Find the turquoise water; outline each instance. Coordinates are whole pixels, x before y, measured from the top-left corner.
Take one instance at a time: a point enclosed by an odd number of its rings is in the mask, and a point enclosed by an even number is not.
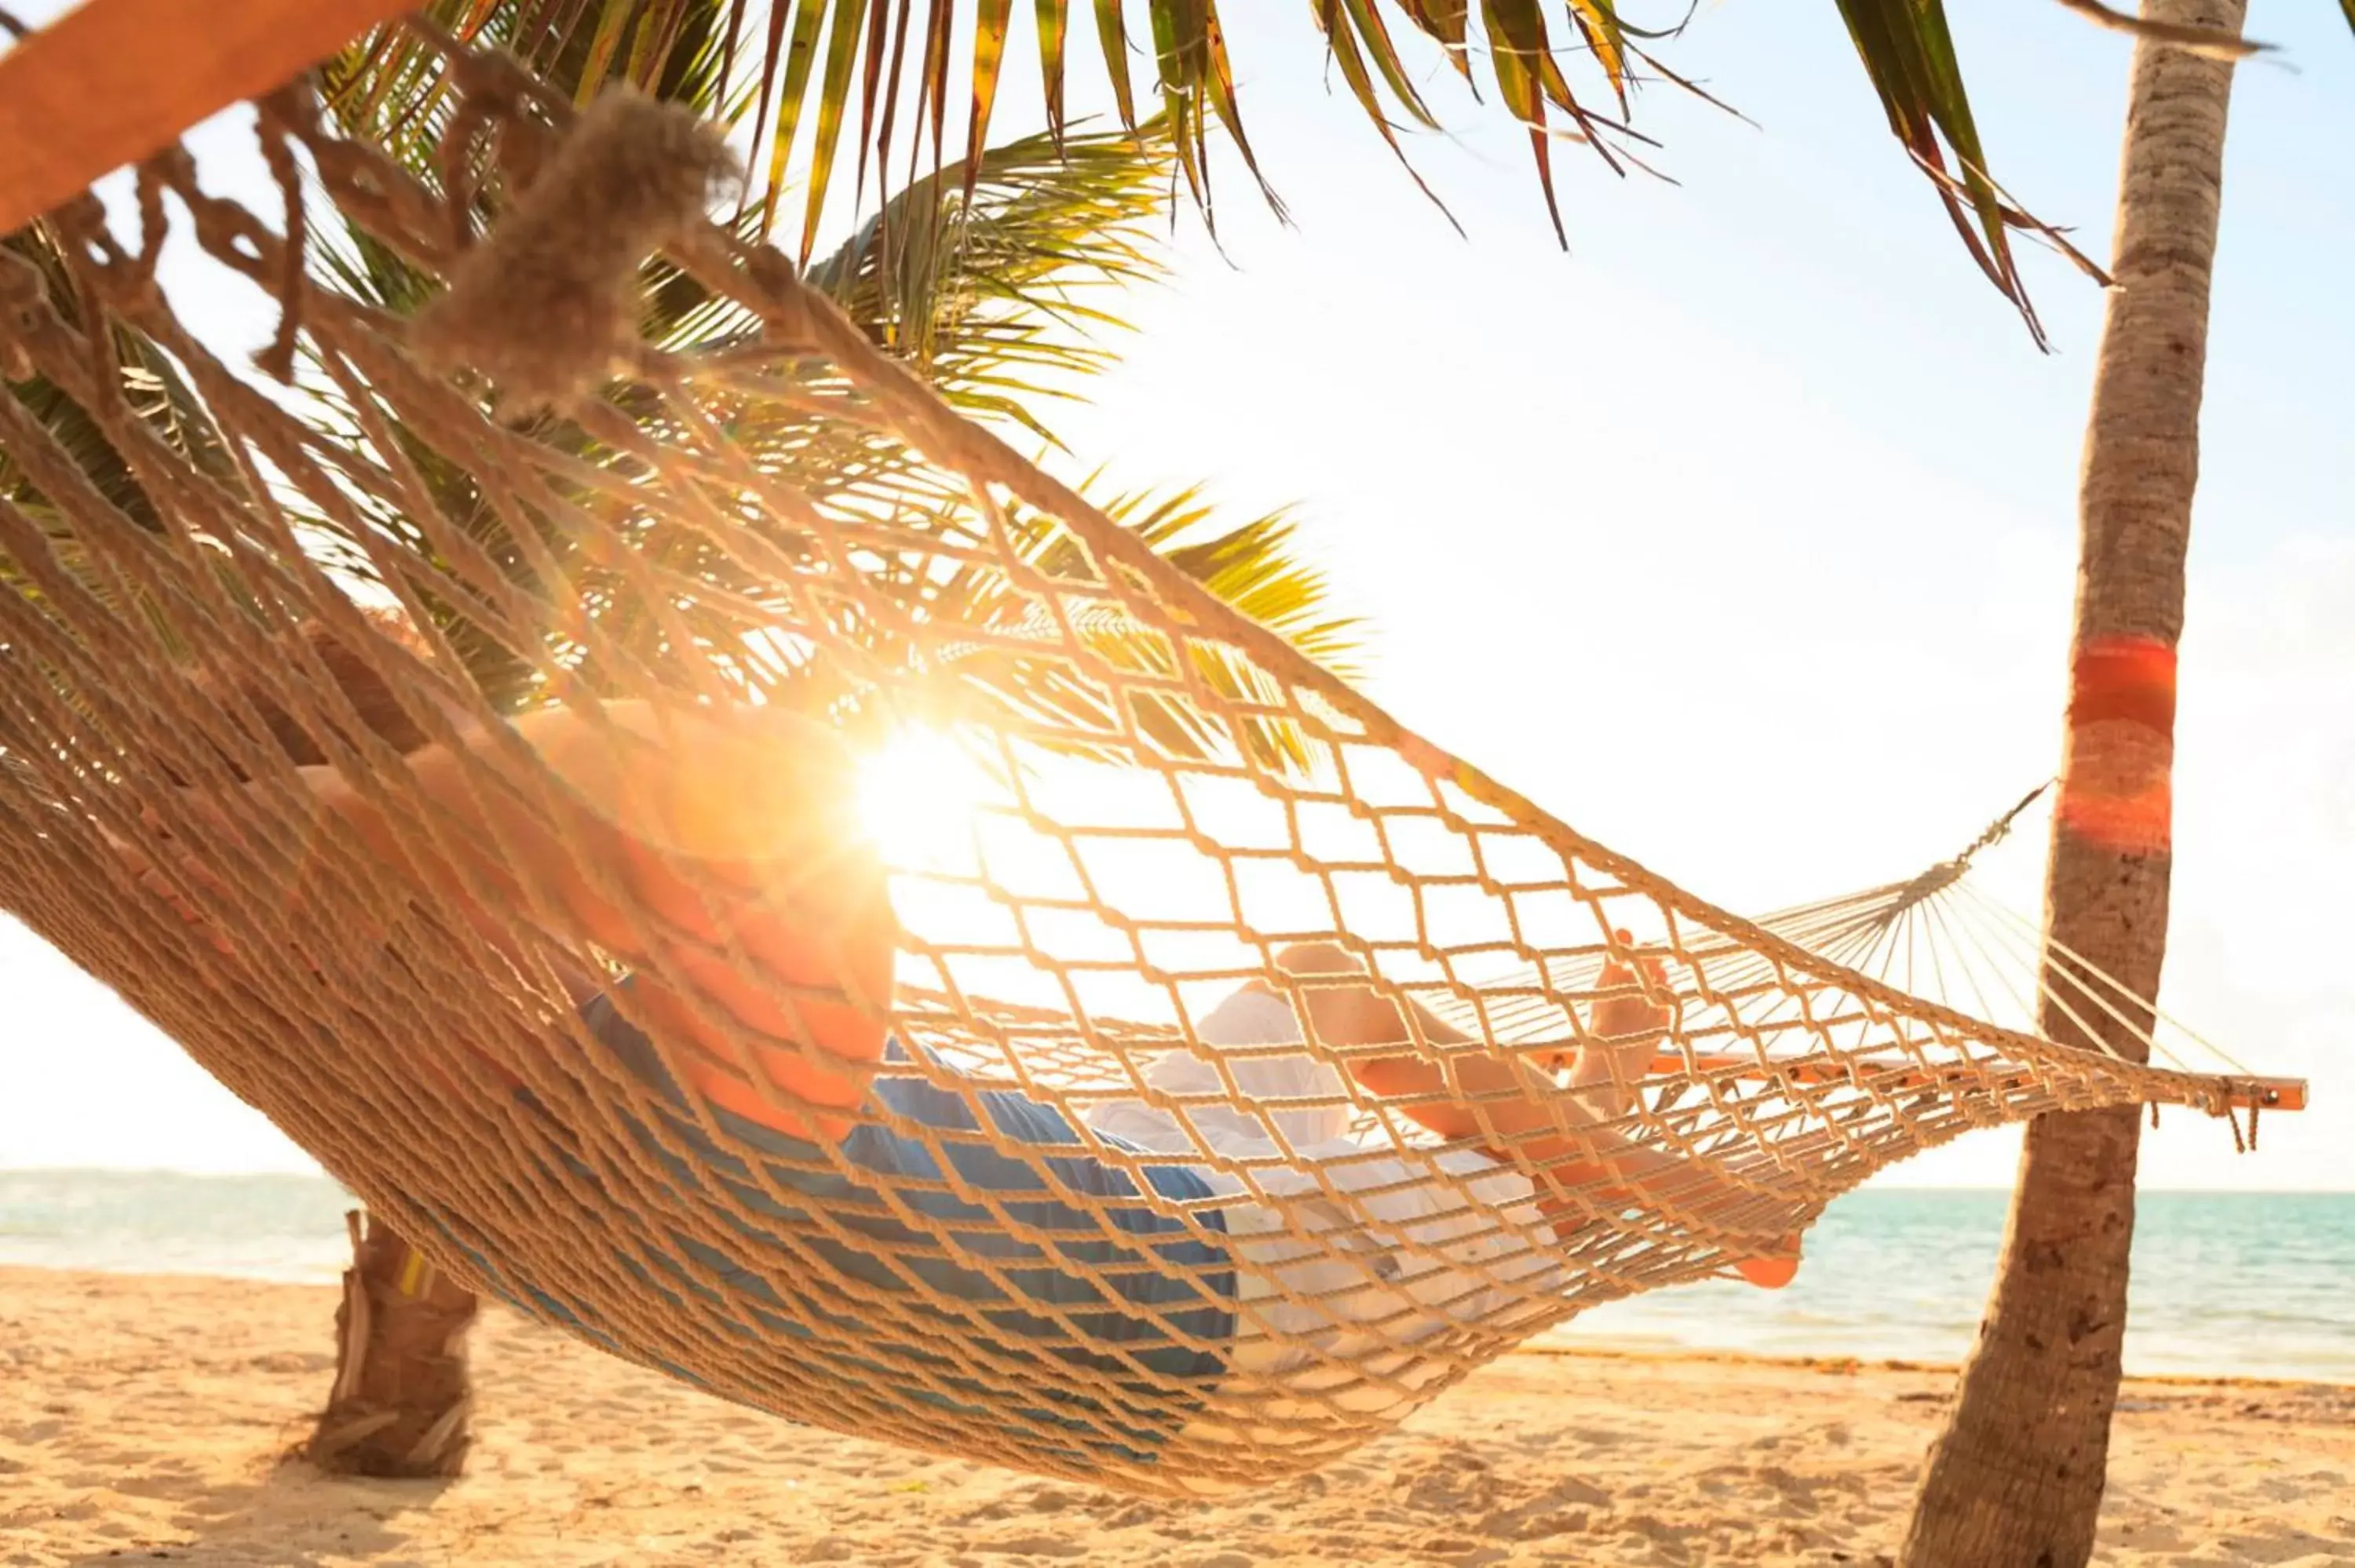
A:
[[[2009,1198],[2003,1192],[1881,1191],[1855,1194],[1835,1204],[1807,1239],[1807,1261],[1796,1283],[1777,1293],[1720,1281],[1650,1294],[1593,1311],[1556,1332],[1570,1342],[1732,1350],[1764,1354],[1955,1361],[1968,1349],[1992,1276]],[[2129,1372],[2271,1377],[2355,1383],[2355,1194],[2145,1194],[2140,1202],[2126,1361]],[[352,1201],[331,1181],[304,1176],[195,1176],[173,1173],[0,1171],[0,1264],[141,1273],[197,1273],[306,1282],[333,1282],[348,1255],[342,1215]]]
[[[1771,1293],[1728,1280],[1657,1292],[1595,1309],[1557,1331],[1564,1340],[1734,1350],[1766,1354],[1955,1361],[1970,1348],[1994,1275],[2009,1201],[2006,1192],[1888,1191],[1856,1193],[1835,1203],[1806,1238],[1806,1262],[1793,1285]],[[2138,1199],[2126,1362],[2130,1373],[2274,1377],[2355,1383],[2355,1193],[2304,1194],[2148,1192]]]
[[[343,1216],[357,1202],[329,1179],[298,1175],[193,1175],[173,1172],[0,1170],[0,1265],[131,1273],[205,1274],[296,1282],[335,1282],[351,1255]]]

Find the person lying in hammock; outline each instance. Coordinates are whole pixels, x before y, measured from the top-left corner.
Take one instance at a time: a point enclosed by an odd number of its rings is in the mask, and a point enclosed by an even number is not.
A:
[[[432,739],[376,671],[414,635],[389,620],[371,660],[315,626],[301,633],[364,724],[402,753],[416,788],[460,824],[462,839],[496,848],[435,889],[526,973],[517,915],[626,965],[628,978],[609,985],[587,959],[556,965],[587,1036],[656,1091],[671,1139],[696,1157],[672,1172],[683,1183],[787,1222],[823,1210],[822,1235],[779,1245],[879,1290],[906,1292],[911,1277],[947,1300],[983,1303],[992,1335],[1059,1342],[1051,1355],[1198,1383],[1277,1379],[1321,1406],[1373,1410],[1411,1397],[1415,1377],[1401,1362],[1369,1381],[1346,1369],[1444,1331],[1533,1318],[1561,1277],[1555,1245],[1606,1210],[1667,1210],[1709,1224],[1753,1283],[1781,1285],[1796,1266],[1796,1237],[1733,1228],[1759,1190],[1738,1171],[1640,1148],[1614,1128],[1668,1019],[1622,967],[1606,968],[1585,1044],[1570,1063],[1571,1095],[1525,1066],[1476,1050],[1433,1055],[1467,1038],[1417,1006],[1402,1012],[1337,946],[1295,945],[1276,956],[1320,1044],[1345,1049],[1357,1096],[1331,1063],[1306,1052],[1207,1060],[1189,1049],[1159,1052],[1141,1075],[1151,1091],[1229,1098],[1179,1117],[1140,1097],[1091,1103],[1082,1128],[1037,1097],[977,1086],[886,1033],[897,934],[881,863],[855,821],[849,758],[830,728],[775,708],[606,704],[602,721],[555,707],[485,729],[451,705],[451,739]],[[426,860],[264,690],[242,692],[326,812],[395,865]],[[1282,990],[1255,981],[1202,1017],[1193,1033],[1207,1051],[1304,1043],[1301,1017]],[[568,790],[536,803],[475,787],[464,752],[526,744]],[[752,1298],[751,1315],[782,1332],[805,1333],[761,1270],[681,1236],[683,1249]],[[1352,1098],[1385,1101],[1452,1145],[1438,1152],[1350,1136]],[[728,1139],[767,1159],[771,1181],[806,1207],[780,1206],[732,1148],[707,1137],[689,1097],[700,1097]],[[197,921],[147,852],[124,845],[146,883]],[[527,1307],[581,1324],[586,1308],[528,1287]],[[629,916],[591,865],[625,885],[654,921]],[[453,1234],[495,1283],[506,1272]],[[675,1078],[641,1022],[668,1045]]]

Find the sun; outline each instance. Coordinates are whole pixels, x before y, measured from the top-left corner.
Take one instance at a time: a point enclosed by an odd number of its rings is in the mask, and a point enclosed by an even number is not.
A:
[[[948,874],[973,871],[976,858],[975,830],[982,809],[996,794],[986,771],[967,749],[947,734],[932,728],[903,728],[860,760],[857,774],[857,804],[861,822],[893,871]]]

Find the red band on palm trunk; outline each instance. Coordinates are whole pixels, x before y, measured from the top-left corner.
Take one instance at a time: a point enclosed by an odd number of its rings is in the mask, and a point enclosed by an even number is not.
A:
[[[2170,843],[2172,737],[2176,704],[2177,655],[2173,644],[2150,637],[2119,636],[2090,642],[2080,650],[2073,667],[2069,715],[2070,745],[2058,810],[2067,830],[2094,844],[2123,853],[2161,853]]]

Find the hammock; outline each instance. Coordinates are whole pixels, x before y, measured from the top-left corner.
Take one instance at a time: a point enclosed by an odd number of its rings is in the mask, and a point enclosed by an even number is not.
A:
[[[1985,890],[1972,874],[1985,853],[2014,838],[2022,821],[2049,802],[2050,782],[2029,792],[1957,853],[1911,877],[1759,916],[1759,927],[1848,968],[1894,985],[1916,998],[1957,1005],[1977,1019],[2030,1030],[2041,1016],[2057,1017],[2083,1039],[2099,1039],[2105,1030],[2132,1044],[2135,1053],[2190,1072],[2196,1058],[2230,1073],[2230,1106],[2249,1112],[2246,1134],[2236,1118],[2230,1125],[2243,1149],[2254,1149],[2262,1111],[2305,1109],[2304,1082],[2262,1077],[2073,949],[2055,946],[2038,925]],[[1548,1019],[1537,979],[1541,972],[1564,990],[1592,989],[1601,965],[1583,959],[1543,967],[1529,966],[1486,982],[1480,997],[1488,1029],[1502,1042],[1545,1033]],[[1699,943],[1721,987],[1735,990],[1764,962],[1734,941]],[[1795,1060],[1777,1066],[1804,1079],[1843,1070],[1838,1063]],[[1433,1002],[1438,1016],[1470,1025],[1465,1003],[1449,996]],[[1654,1071],[1670,1075],[1684,1065],[1672,1052],[1655,1057]],[[1713,1065],[1740,1065],[1721,1056]]]
[[[1796,912],[1780,933],[1700,902],[1446,754],[1177,573],[1089,503],[945,408],[768,252],[700,220],[713,145],[662,111],[604,101],[580,117],[513,68],[418,23],[450,90],[438,175],[330,130],[304,84],[259,99],[259,138],[288,205],[276,225],[208,190],[178,145],[137,165],[135,249],[87,195],[48,214],[54,265],[0,249],[0,903],[112,986],[453,1274],[610,1351],[747,1404],[867,1436],[1154,1493],[1207,1492],[1311,1468],[1363,1442],[1513,1344],[1599,1302],[1717,1274],[1881,1168],[1975,1127],[2138,1101],[2229,1113],[2298,1104],[2298,1086],[2143,1062],[2148,1008],[2128,997],[2057,1044],[1902,991],[1838,956],[1905,891]],[[577,1012],[557,977],[602,953],[548,879],[484,880],[508,848],[427,793],[297,628],[324,625],[363,656],[478,795],[564,823],[580,818],[546,766],[522,744],[455,745],[453,714],[500,724],[457,655],[495,644],[550,703],[782,704],[826,717],[913,807],[880,826],[899,922],[896,985],[863,984],[842,954],[810,976],[752,970],[727,932],[713,946],[790,1015],[887,1021],[896,1045],[838,1140],[783,1139],[679,1086],[691,1065],[621,983]],[[1549,1128],[1444,1139],[1359,1073],[1367,1051],[1298,1024],[1337,981],[1277,962],[1302,945],[1341,956],[1418,1024],[1408,1046],[1487,1127],[1496,1107],[1462,1086],[1481,1063],[1549,1086],[1566,1055],[1612,1070],[1540,1093]],[[176,203],[201,251],[276,298],[273,387],[217,358],[155,286]],[[453,289],[413,326],[334,287],[314,239],[338,217]],[[656,250],[743,327],[727,350],[683,355],[627,332],[642,259]],[[308,796],[251,687],[393,825],[388,847],[309,825]],[[1689,1202],[1561,1157],[1603,1134],[1725,1174],[1740,1202]],[[809,1111],[763,1063],[825,1054],[817,1025],[758,1037],[707,1007],[747,1103]],[[751,421],[864,455],[838,488],[802,491],[734,439]],[[645,934],[676,928],[584,838],[568,872]],[[639,943],[639,970],[695,997],[683,938]],[[424,658],[397,654],[361,611],[369,594],[422,630]],[[1635,1000],[1656,1023],[1605,1042],[1600,1010]],[[36,409],[69,405],[103,438],[72,446]],[[884,1174],[858,1152],[888,1138],[927,1157]],[[136,866],[119,848],[163,833],[184,852]],[[467,895],[503,920],[501,943],[469,933]],[[505,525],[503,550],[457,523],[487,514]]]

